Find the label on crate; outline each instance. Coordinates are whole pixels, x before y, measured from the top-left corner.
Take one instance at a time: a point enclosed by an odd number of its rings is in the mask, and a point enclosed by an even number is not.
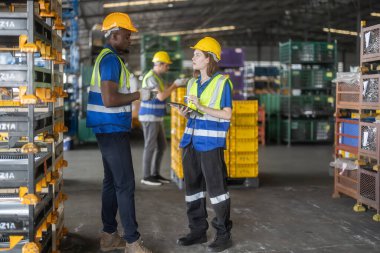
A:
[[[0,20],[0,28],[14,28],[16,27],[15,22],[11,20],[1,19]]]
[[[13,222],[0,222],[0,231],[3,230],[15,230],[16,228],[16,224]]]
[[[5,131],[16,130],[16,124],[14,123],[1,123],[0,126],[0,131]]]
[[[5,180],[14,180],[15,178],[15,174],[11,172],[0,172],[0,181]]]
[[[14,73],[10,72],[0,72],[0,81],[8,81],[16,79],[16,75]]]

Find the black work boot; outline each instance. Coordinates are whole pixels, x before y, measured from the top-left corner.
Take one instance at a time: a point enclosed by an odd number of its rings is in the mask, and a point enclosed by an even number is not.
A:
[[[196,233],[190,233],[185,236],[180,238],[177,240],[177,244],[181,246],[189,246],[195,244],[199,244],[207,242],[207,237],[205,233],[200,234]]]
[[[228,233],[229,234],[221,235],[216,235],[216,236],[213,242],[209,245],[208,246],[208,251],[211,252],[220,252],[225,250],[231,247],[232,245],[231,235]]]

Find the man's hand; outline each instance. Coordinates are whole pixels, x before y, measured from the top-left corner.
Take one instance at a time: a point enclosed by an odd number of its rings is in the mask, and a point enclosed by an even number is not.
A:
[[[143,88],[139,90],[140,96],[140,100],[143,101],[151,100],[155,98],[156,98],[158,92],[157,91],[145,88]]]
[[[174,83],[176,86],[177,87],[181,87],[186,85],[188,80],[189,79],[183,78],[178,78],[180,79],[176,79],[174,82]]]

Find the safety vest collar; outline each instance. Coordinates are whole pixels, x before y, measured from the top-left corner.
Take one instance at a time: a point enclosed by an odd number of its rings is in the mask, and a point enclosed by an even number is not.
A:
[[[147,79],[153,76],[159,84],[161,92],[162,91],[163,91],[165,87],[164,88],[164,83],[161,77],[156,74],[153,70],[151,70],[144,76],[142,84],[142,88],[146,88],[147,86]]]
[[[212,79],[200,96],[200,103],[208,107],[215,109],[220,109],[220,103],[223,91],[224,86],[227,80],[223,75],[219,74],[216,74]],[[192,78],[188,83],[187,95],[193,95],[198,97],[198,83],[196,79]],[[188,106],[193,109],[197,109],[195,105],[191,103],[188,103]]]
[[[100,90],[101,83],[100,68],[100,63],[101,61],[106,55],[111,53],[116,55],[120,63],[121,68],[121,72],[119,80],[119,91],[122,91],[130,88],[130,81],[129,83],[130,74],[123,61],[113,50],[108,47],[105,47],[100,53],[96,59],[91,79],[91,88],[94,90]]]

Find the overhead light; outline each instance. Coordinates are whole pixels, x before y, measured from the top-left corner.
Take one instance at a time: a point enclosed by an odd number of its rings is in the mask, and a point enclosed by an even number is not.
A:
[[[378,12],[373,12],[372,11],[371,16],[377,17],[380,17],[380,13]]]
[[[184,2],[189,0],[142,0],[140,1],[131,1],[125,2],[111,3],[107,3],[103,4],[103,7],[106,8],[113,8],[117,7],[134,6],[144,5],[159,4],[172,4],[175,2]]]
[[[235,26],[221,26],[223,27],[218,27],[206,28],[190,30],[183,31],[165,32],[159,34],[162,36],[173,36],[180,35],[195,34],[200,33],[215,32],[233,30],[237,29],[236,28]]]
[[[331,28],[323,28],[324,33],[325,32],[334,33],[345,35],[358,36],[358,33],[354,31],[343,30]]]

